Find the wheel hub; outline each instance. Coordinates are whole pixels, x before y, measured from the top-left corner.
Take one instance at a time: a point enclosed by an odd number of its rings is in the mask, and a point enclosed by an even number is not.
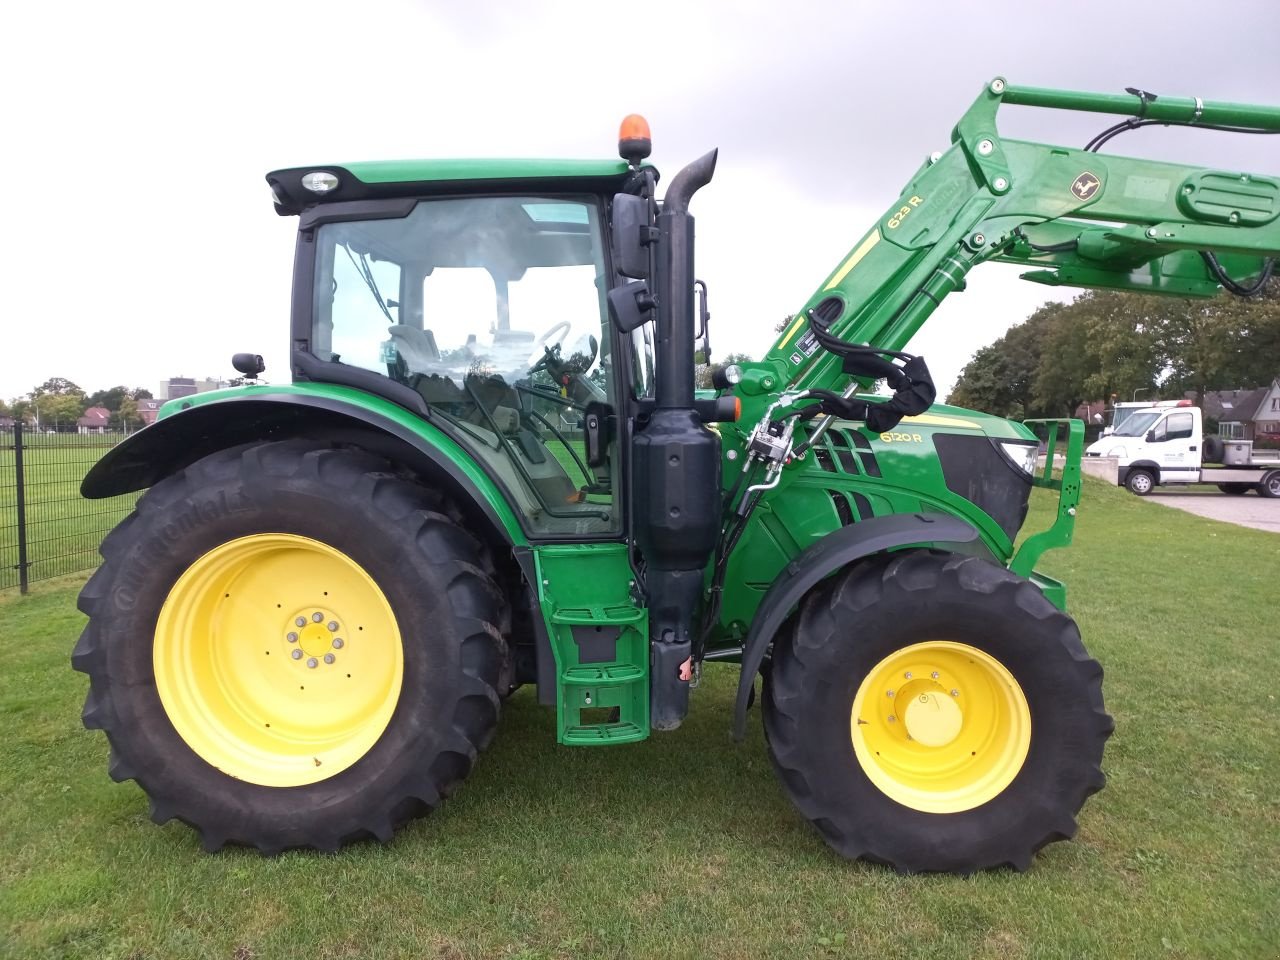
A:
[[[403,646],[395,616],[379,585],[350,556],[322,542],[291,534],[258,534],[223,543],[196,560],[175,582],[157,620],[153,654],[157,691],[169,720],[185,743],[212,766],[237,779],[268,786],[298,786],[323,780],[353,765],[373,747],[390,721],[400,697],[404,669]]]
[[[288,646],[301,652],[300,656],[292,657],[296,660],[315,659],[331,665],[337,661],[336,652],[344,647],[345,641],[341,634],[342,622],[337,613],[323,606],[309,605],[300,609],[288,622],[283,632]]]
[[[1030,743],[1030,710],[1019,686],[1007,669],[991,655],[971,645],[949,641],[931,641],[903,647],[877,663],[860,684],[852,705],[850,730],[854,754],[865,775],[887,796],[910,808],[933,813],[953,813],[979,806],[997,795],[1014,780],[1026,758]]]
[[[904,715],[906,730],[911,739],[929,747],[942,747],[954,741],[960,731],[963,720],[962,712],[955,699],[939,691],[931,691],[912,698],[907,705]]]

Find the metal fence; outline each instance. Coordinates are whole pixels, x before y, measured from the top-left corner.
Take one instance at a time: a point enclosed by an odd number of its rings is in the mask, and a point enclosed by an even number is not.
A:
[[[95,568],[101,560],[96,550],[105,534],[131,512],[138,493],[102,500],[87,500],[80,497],[79,486],[86,473],[124,434],[75,434],[34,432],[18,423],[0,430],[0,590],[17,586],[25,593],[30,582]]]

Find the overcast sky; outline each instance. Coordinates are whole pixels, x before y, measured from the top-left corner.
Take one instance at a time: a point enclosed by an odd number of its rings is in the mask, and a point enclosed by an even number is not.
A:
[[[796,309],[891,201],[930,150],[945,148],[952,125],[993,75],[1030,85],[1113,91],[1136,85],[1160,94],[1280,104],[1280,2],[1253,0],[1007,4],[823,2],[480,2],[269,0],[201,4],[43,1],[9,5],[0,42],[4,137],[0,161],[5,187],[0,397],[11,399],[51,376],[67,376],[89,391],[119,383],[152,389],[167,376],[230,376],[229,355],[247,349],[266,356],[268,379],[287,380],[287,318],[295,220],[274,214],[262,174],[278,167],[367,159],[466,156],[613,157],[620,117],[641,111],[652,124],[655,163],[668,175],[712,146],[722,149],[715,181],[696,197],[699,273],[710,285],[715,347],[761,354],[778,319]],[[970,273],[969,291],[950,300],[915,339],[945,392],[971,354],[1046,300],[1072,294],[1019,281],[1009,267],[989,266]],[[1133,132],[1110,145],[1118,151],[1280,175],[1280,138],[1156,130]],[[1078,146],[1110,122],[1107,118],[1010,108],[1002,112],[1002,134]]]

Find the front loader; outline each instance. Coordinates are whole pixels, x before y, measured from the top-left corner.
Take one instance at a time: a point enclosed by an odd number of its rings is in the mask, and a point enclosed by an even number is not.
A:
[[[91,679],[83,720],[111,741],[110,776],[140,784],[158,823],[177,817],[200,831],[205,847],[333,848],[366,837],[387,841],[400,824],[435,807],[467,774],[493,734],[504,698],[524,683],[554,712],[564,746],[621,746],[680,726],[703,666],[720,660],[742,665],[731,729],[740,741],[757,691],[770,753],[785,791],[837,852],[914,872],[1028,867],[1041,846],[1073,835],[1082,803],[1105,782],[1099,763],[1113,723],[1102,706],[1101,673],[1066,611],[1066,587],[1035,568],[1044,550],[1069,544],[1079,497],[1083,424],[1073,420],[1021,424],[937,403],[927,364],[903,347],[972,268],[989,260],[1024,264],[1032,281],[1203,297],[1260,289],[1280,248],[1280,179],[1003,139],[994,121],[1002,103],[1125,115],[1091,146],[1149,122],[1276,133],[1280,109],[1131,93],[1111,96],[1017,87],[994,79],[956,125],[949,149],[933,155],[799,310],[762,361],[716,369],[714,391],[694,390],[695,341],[708,353],[706,287],[695,279],[692,199],[714,174],[714,151],[677,173],[660,197],[647,126],[636,116],[624,121],[618,161],[441,160],[323,165],[270,173],[277,213],[298,218],[287,385],[258,384],[259,358],[237,355],[249,386],[169,401],[157,423],[117,446],[83,481],[88,498],[151,488],[102,546],[103,563],[79,597],[89,620],[72,660]],[[1018,541],[1033,486],[1057,493],[1053,524]]]

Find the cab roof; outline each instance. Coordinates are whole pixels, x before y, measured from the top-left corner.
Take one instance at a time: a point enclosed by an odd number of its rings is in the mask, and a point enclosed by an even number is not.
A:
[[[319,203],[401,197],[445,195],[491,190],[498,192],[602,193],[620,191],[633,175],[625,160],[547,159],[434,159],[374,161],[280,169],[267,174],[278,215],[297,215],[307,207]],[[303,177],[311,173],[329,173],[337,178],[337,186],[322,195],[303,187]]]

